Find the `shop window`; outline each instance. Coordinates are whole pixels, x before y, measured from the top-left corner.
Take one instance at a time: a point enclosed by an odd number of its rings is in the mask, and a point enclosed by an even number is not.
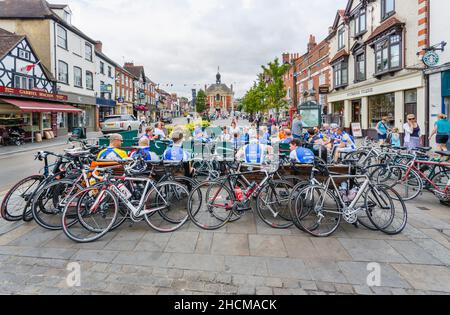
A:
[[[67,114],[65,113],[58,112],[57,115],[57,122],[58,128],[67,128]]]
[[[44,130],[49,129],[51,129],[51,113],[43,113],[42,116],[42,126]]]
[[[369,127],[373,129],[375,128],[379,121],[381,121],[383,117],[389,117],[388,127],[399,127],[395,125],[395,93],[390,93],[388,94],[373,96],[369,96]]]

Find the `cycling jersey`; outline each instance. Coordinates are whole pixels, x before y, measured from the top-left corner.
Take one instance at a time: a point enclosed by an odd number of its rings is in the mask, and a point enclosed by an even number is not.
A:
[[[121,161],[128,158],[128,156],[126,152],[115,147],[108,147],[100,152],[98,155],[97,159],[100,160],[117,161]]]
[[[347,133],[346,132],[342,132],[341,136],[341,140],[344,144],[345,143],[347,149],[357,150],[356,149],[356,145],[352,136],[351,136]]]
[[[176,161],[178,162],[185,161],[185,162],[190,160],[190,155],[188,152],[184,151],[182,147],[178,146],[174,146],[174,147],[168,149],[164,152],[163,156],[163,160],[166,161]]]
[[[314,161],[315,157],[314,152],[310,150],[302,147],[300,147],[295,150],[291,152],[290,157],[291,160],[298,163],[305,164],[312,164]]]
[[[131,154],[131,158],[134,158],[140,156],[144,159],[142,160],[148,161],[159,162],[160,159],[159,158],[155,153],[150,151],[150,148],[142,148],[144,149],[139,149]]]
[[[264,163],[265,159],[265,146],[261,144],[251,144],[247,145],[243,148],[244,152],[244,158],[246,163],[253,164],[260,164]]]

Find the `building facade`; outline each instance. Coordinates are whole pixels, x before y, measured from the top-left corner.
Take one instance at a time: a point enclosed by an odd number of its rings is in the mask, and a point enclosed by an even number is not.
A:
[[[56,88],[59,94],[67,95],[67,103],[82,110],[81,114],[75,113],[63,113],[59,122],[61,132],[68,131],[75,127],[83,126],[92,131],[97,129],[97,120],[96,99],[94,85],[94,75],[96,68],[94,47],[96,42],[71,24],[72,13],[68,5],[51,5],[47,1],[37,0],[19,1],[8,0],[0,2],[0,27],[17,34],[26,34],[41,59],[42,64],[51,71],[52,75],[58,80]]]
[[[343,114],[343,127],[350,129],[352,123],[359,123],[367,136],[376,137],[375,127],[382,117],[388,117],[388,126],[397,127],[402,131],[408,114],[415,114],[424,135],[426,127],[425,96],[423,73],[423,65],[420,54],[426,42],[420,34],[421,26],[421,7],[425,0],[374,0],[370,1],[360,0],[350,0],[345,10],[338,11],[330,36],[330,52],[333,77],[332,91],[328,98],[331,113]]]
[[[135,66],[133,62],[129,62],[124,64],[124,69],[131,73],[133,77],[133,89],[134,87],[133,96],[133,101],[134,107],[133,112],[135,117],[139,118],[142,116],[147,116],[148,118],[149,113],[148,96],[145,90],[148,90],[144,68],[143,66]]]
[[[134,107],[133,99],[134,97],[134,80],[133,75],[123,68],[118,66],[116,68],[116,100],[117,104],[115,114],[118,115],[133,115]]]
[[[33,48],[31,43],[26,36],[14,34],[0,28],[0,134],[11,128],[19,128],[24,130],[28,139],[34,141],[37,134],[44,136],[47,131],[52,131],[56,137],[64,131],[63,116],[69,114],[79,114],[80,110],[62,103],[67,100],[67,96],[56,94],[56,80],[50,72],[43,64]]]
[[[450,27],[450,21],[447,13],[450,9],[450,2],[446,1],[432,0],[428,0],[423,3],[421,13],[422,21],[427,21],[422,24],[423,29],[421,29],[424,39],[429,38],[428,45],[424,54],[428,54],[426,58],[430,60],[429,65],[425,71],[427,81],[428,103],[429,131],[431,132],[437,119],[438,113],[450,114],[450,48],[448,45],[449,36],[447,31]],[[438,59],[432,60],[429,58],[436,55]]]
[[[219,71],[216,76],[216,84],[213,84],[208,87],[205,87],[207,98],[207,109],[210,114],[219,113],[229,113],[234,112],[234,97],[233,84],[230,89],[226,84],[223,84],[221,80],[221,75]]]
[[[106,117],[115,114],[116,110],[116,69],[118,65],[103,53],[102,44],[101,42],[97,42],[95,46],[96,61],[97,67],[95,77],[95,87],[99,121],[102,121]]]

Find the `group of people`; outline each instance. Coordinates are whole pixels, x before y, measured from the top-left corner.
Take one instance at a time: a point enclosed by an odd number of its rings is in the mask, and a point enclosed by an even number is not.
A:
[[[407,115],[407,122],[403,125],[404,137],[404,146],[409,150],[420,148],[422,145],[421,136],[422,138],[422,130],[414,114]],[[438,151],[448,151],[447,144],[449,140],[450,132],[450,122],[446,114],[439,114],[438,119],[429,138],[430,142],[436,135],[436,147]],[[375,126],[380,144],[390,143],[394,147],[401,147],[401,138],[399,128],[388,128],[389,121],[389,117],[383,117],[381,121]]]

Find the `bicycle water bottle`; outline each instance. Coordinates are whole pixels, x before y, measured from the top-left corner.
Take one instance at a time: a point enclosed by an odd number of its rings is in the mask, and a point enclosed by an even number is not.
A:
[[[130,192],[124,184],[119,184],[117,187],[120,191],[125,199],[129,200],[132,196],[131,192]]]
[[[237,201],[240,202],[243,200],[244,195],[242,189],[238,186],[236,186],[235,189],[235,196]]]

